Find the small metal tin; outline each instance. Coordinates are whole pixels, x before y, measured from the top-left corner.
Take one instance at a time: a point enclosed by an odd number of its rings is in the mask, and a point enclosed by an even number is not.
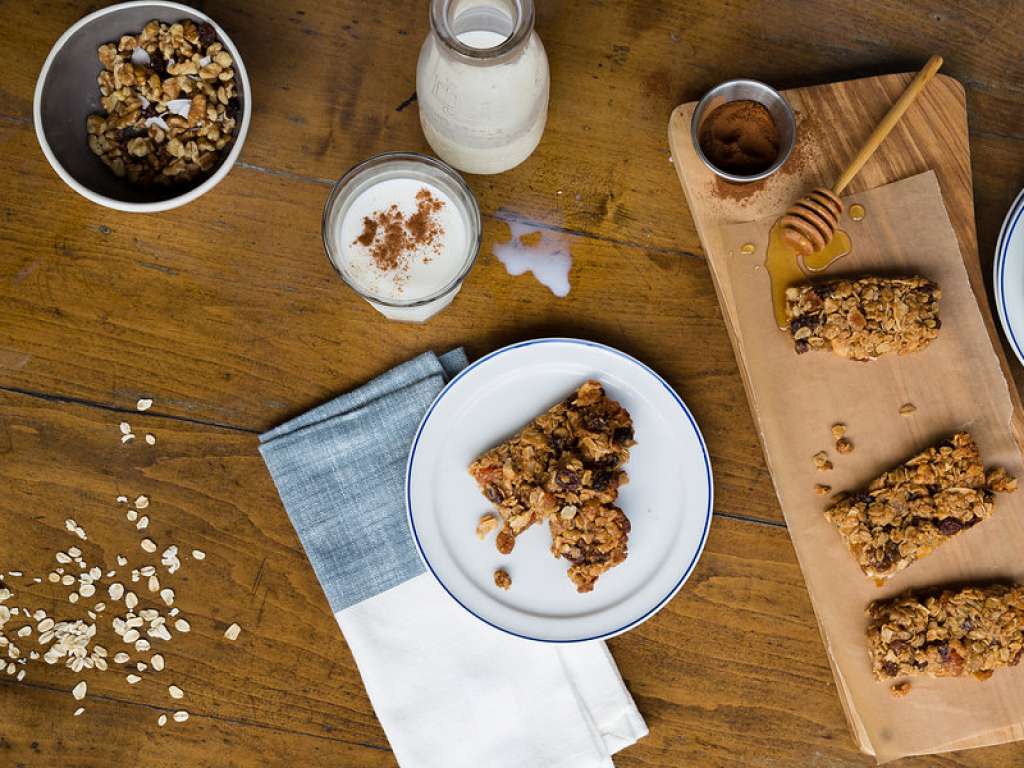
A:
[[[783,96],[773,88],[759,81],[748,79],[737,79],[724,82],[711,89],[699,102],[693,114],[691,125],[691,137],[695,151],[707,167],[715,174],[727,180],[738,183],[747,183],[767,178],[776,172],[788,159],[796,143],[796,120],[793,110]],[[766,107],[774,121],[779,135],[779,153],[774,163],[762,172],[747,176],[734,174],[716,167],[705,155],[700,145],[699,138],[700,129],[706,116],[723,104],[740,100],[748,100],[758,102]]]

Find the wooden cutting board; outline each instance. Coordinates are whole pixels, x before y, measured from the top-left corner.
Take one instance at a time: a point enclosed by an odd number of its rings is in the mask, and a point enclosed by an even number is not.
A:
[[[690,124],[696,101],[678,106],[669,121],[669,140],[672,156],[713,276],[735,351],[735,315],[718,286],[725,255],[719,228],[724,224],[755,220],[781,210],[815,186],[830,186],[914,76],[910,73],[874,77],[783,91],[798,117],[797,147],[783,168],[765,182],[745,185],[728,184],[709,171],[695,153],[690,136]],[[973,289],[1007,381],[1013,382],[997,333],[984,285],[976,237],[965,93],[959,81],[940,74],[931,81],[844,193],[867,190],[932,169],[936,173]],[[1024,416],[1019,393],[1011,383],[1010,389],[1014,407],[1013,429],[1016,440],[1024,448]],[[749,384],[744,371],[744,380],[749,400]],[[738,363],[743,373],[743,357],[738,355]]]
[[[740,325],[729,281],[730,256],[722,229],[728,225],[758,220],[779,213],[814,186],[830,186],[910,80],[911,74],[885,76],[784,91],[798,118],[798,145],[781,171],[765,181],[748,185],[733,185],[719,179],[706,168],[693,149],[689,124],[697,102],[681,105],[670,116],[669,137],[674,162],[705,251],[755,420],[761,425],[747,362],[738,341]],[[964,90],[956,80],[939,75],[931,82],[846,191],[854,194],[934,170],[984,326],[1006,381],[1012,382],[986,297],[978,253],[974,219],[970,159]],[[830,651],[829,656],[853,735],[863,751],[874,753],[860,717],[852,709],[849,693]],[[1013,440],[1024,449],[1024,420],[1019,393],[1013,385],[1008,387],[1013,412],[1010,422]],[[956,745],[959,749],[989,743],[985,737]]]

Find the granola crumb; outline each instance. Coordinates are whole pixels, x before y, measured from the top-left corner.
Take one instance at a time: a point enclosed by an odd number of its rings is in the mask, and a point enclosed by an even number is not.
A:
[[[488,513],[481,516],[476,527],[476,534],[479,540],[484,540],[489,533],[497,528],[498,521],[495,515]]]
[[[493,575],[495,585],[500,588],[507,591],[510,587],[512,583],[510,576],[504,569],[496,569]]]
[[[829,460],[827,452],[823,451],[820,451],[812,457],[816,468],[819,471],[827,471],[833,469],[833,463]]]
[[[912,403],[908,402],[900,406],[899,410],[899,414],[905,416],[911,415],[917,410],[916,406]]]
[[[832,491],[831,486],[823,484],[816,484],[814,487],[815,493],[819,495],[826,495]]]
[[[843,437],[846,433],[847,428],[845,424],[841,423],[835,423],[831,428],[831,432],[834,440],[838,440]]]
[[[850,454],[854,449],[854,444],[848,439],[844,437],[837,440],[835,447],[838,453],[843,454]]]
[[[893,696],[899,698],[905,697],[911,691],[911,683],[908,681],[902,681],[891,686],[890,690]]]

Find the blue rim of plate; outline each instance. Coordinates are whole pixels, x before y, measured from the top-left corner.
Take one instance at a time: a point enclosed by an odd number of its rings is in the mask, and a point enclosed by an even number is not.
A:
[[[469,365],[455,376],[436,397],[422,419],[411,447],[406,472],[406,499],[407,517],[411,532],[421,559],[436,581],[455,602],[477,619],[498,630],[510,635],[531,641],[561,644],[577,643],[610,638],[625,632],[638,625],[657,612],[675,596],[691,574],[704,549],[713,514],[714,490],[710,459],[702,433],[686,404],[670,385],[653,369],[630,355],[604,344],[580,339],[553,337],[516,343],[492,352]],[[588,637],[565,640],[557,640],[534,637],[512,631],[489,621],[471,610],[454,595],[433,568],[419,540],[412,509],[411,492],[411,470],[421,435],[436,407],[457,382],[476,368],[499,355],[525,347],[553,343],[573,344],[607,351],[633,363],[660,383],[681,408],[699,442],[704,463],[708,494],[708,501],[703,529],[697,550],[681,577],[668,593],[644,614],[615,630]]]
[[[1007,250],[1024,211],[1024,189],[1018,195],[1003,222],[996,247],[996,256],[993,271],[994,288],[996,295],[996,306],[1004,333],[1019,361],[1024,365],[1024,350],[1014,331],[1009,319],[1006,307],[1005,282],[1004,276],[1006,263]]]

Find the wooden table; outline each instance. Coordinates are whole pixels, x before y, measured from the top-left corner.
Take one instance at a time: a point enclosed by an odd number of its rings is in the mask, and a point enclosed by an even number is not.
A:
[[[1010,0],[894,5],[881,0],[774,2],[541,2],[536,23],[552,62],[552,99],[547,132],[534,157],[506,175],[469,178],[484,213],[484,252],[456,303],[424,327],[386,322],[336,278],[321,250],[318,221],[330,181],[371,153],[396,149],[426,150],[414,102],[415,62],[428,23],[422,2],[289,3],[254,0],[203,4],[240,45],[254,85],[256,112],[241,162],[215,191],[188,207],[152,216],[122,214],[92,205],[68,190],[45,163],[32,131],[31,102],[35,76],[53,40],[94,5],[85,2],[3,3],[0,37],[0,452],[0,569],[46,574],[54,551],[71,545],[63,520],[74,517],[90,534],[81,549],[94,561],[137,552],[138,538],[114,496],[149,494],[152,538],[208,553],[202,566],[188,559],[175,579],[179,606],[192,620],[193,632],[167,645],[168,672],[131,687],[116,673],[92,674],[82,718],[68,692],[79,676],[59,667],[33,665],[23,684],[0,674],[0,765],[144,766],[395,765],[354,665],[256,450],[257,433],[426,349],[465,345],[473,357],[512,341],[544,335],[576,335],[613,344],[650,363],[678,389],[701,423],[715,465],[717,510],[704,558],[683,591],[656,618],[609,644],[652,734],[615,758],[618,766],[863,766],[849,737],[804,587],[760,451],[701,248],[668,157],[665,125],[671,109],[727,77],[753,76],[784,87],[915,68],[934,51],[968,90],[979,242],[987,270],[1000,221],[1024,178],[1024,60],[1019,56],[1024,7]],[[559,300],[528,276],[512,278],[490,253],[491,243],[508,237],[507,220],[522,220],[567,239],[573,255],[572,293]],[[1009,746],[905,762],[913,766],[1012,766],[1024,761],[1024,746]],[[157,729],[157,715],[174,708],[163,686],[173,682],[186,689],[190,721]],[[59,613],[68,606],[46,582],[23,591],[17,602]],[[120,444],[121,420],[158,441]],[[221,636],[232,620],[244,628],[234,645]],[[156,400],[146,415],[134,412],[137,397]]]

